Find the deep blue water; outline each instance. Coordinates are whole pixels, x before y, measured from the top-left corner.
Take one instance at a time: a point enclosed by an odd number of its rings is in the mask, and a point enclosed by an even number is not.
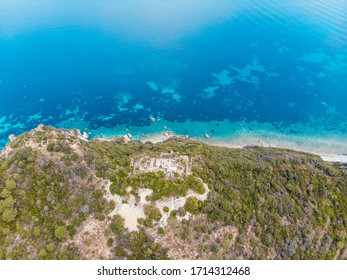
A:
[[[69,128],[75,127],[90,132],[92,136],[124,134],[127,126],[137,138],[142,133],[161,132],[164,124],[177,133],[199,136],[212,132],[212,137],[221,137],[235,133],[219,126],[219,122],[238,123],[240,132],[263,127],[289,137],[293,135],[335,137],[345,138],[347,131],[347,0],[309,0],[305,1],[287,0],[278,1],[274,0],[217,0],[179,0],[171,1],[153,0],[83,1],[61,0],[0,0],[0,146],[5,144],[9,134],[17,134],[27,131],[41,123]],[[160,123],[152,123],[150,117],[161,118]],[[187,124],[197,122],[202,124],[191,127]]]

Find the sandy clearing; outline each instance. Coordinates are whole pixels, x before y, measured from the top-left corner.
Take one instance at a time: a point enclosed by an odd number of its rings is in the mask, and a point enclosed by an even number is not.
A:
[[[111,183],[110,181],[106,181],[106,197],[105,197],[108,201],[113,200],[115,201],[116,205],[115,209],[108,215],[112,217],[118,214],[125,220],[124,225],[131,231],[138,231],[138,224],[137,220],[140,218],[146,218],[144,211],[144,206],[150,204],[150,202],[146,201],[146,196],[151,195],[153,191],[150,189],[139,189],[137,193],[140,197],[140,201],[137,201],[134,195],[128,193],[128,195],[123,197],[116,195],[112,195],[109,190]],[[156,207],[158,207],[160,211],[162,216],[158,224],[159,226],[164,227],[167,225],[167,221],[172,210],[177,210],[185,205],[187,198],[191,197],[195,197],[199,200],[206,200],[209,192],[210,191],[207,184],[203,183],[205,189],[205,193],[201,195],[191,190],[190,189],[185,197],[172,197],[161,200],[155,202]],[[184,217],[178,217],[179,220],[187,219],[191,216],[188,212]],[[170,211],[169,213],[165,213],[163,209],[166,205]],[[126,189],[130,191],[131,187]]]

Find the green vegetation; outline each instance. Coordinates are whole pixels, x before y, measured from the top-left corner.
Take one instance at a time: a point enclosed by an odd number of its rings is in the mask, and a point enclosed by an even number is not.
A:
[[[2,214],[2,221],[6,222],[7,223],[13,222],[17,215],[17,210],[12,208],[8,209],[5,209]]]
[[[35,259],[39,258],[56,259],[74,259],[79,258],[79,252],[72,246],[61,248],[64,241],[73,237],[87,217],[91,215],[97,217],[102,214],[107,214],[109,210],[103,195],[99,196],[93,195],[100,187],[96,185],[90,172],[84,173],[80,171],[87,168],[80,157],[76,162],[69,162],[69,165],[55,157],[53,158],[46,154],[44,146],[42,150],[36,150],[25,146],[26,139],[30,137],[30,132],[21,136],[17,137],[16,141],[10,144],[14,150],[9,157],[0,158],[0,229],[0,259]],[[71,156],[72,150],[69,145],[76,139],[70,139],[59,131],[46,127],[36,139],[34,134],[34,140],[47,141],[61,141],[65,151],[58,156]],[[20,243],[14,240],[16,236],[21,239]],[[65,230],[59,228],[67,224]],[[50,134],[57,131],[55,135]]]
[[[185,210],[194,215],[197,215],[199,213],[201,206],[198,205],[200,204],[198,199],[194,197],[189,197],[186,202],[184,207],[185,209]]]
[[[345,166],[326,163],[317,156],[288,150],[250,147],[243,149],[231,149],[211,146],[185,139],[173,139],[158,144],[134,142],[123,144],[118,140],[108,142],[79,140],[76,130],[72,132],[46,127],[18,136],[15,141],[9,144],[13,151],[0,157],[0,259],[80,259],[89,258],[142,259],[166,259],[173,255],[179,258],[240,259],[326,259],[341,258],[346,249],[347,233],[347,172]],[[149,172],[145,173],[137,172],[131,164],[131,159],[137,159],[144,156],[157,157],[162,153],[185,155],[192,159],[192,173],[181,175]],[[132,194],[137,204],[140,200],[138,189],[147,188],[153,191],[146,199],[144,210],[146,217],[138,219],[138,231],[129,232],[121,215],[109,215],[117,206],[113,200],[106,200],[106,184],[110,181],[110,192],[121,196],[125,203]],[[176,210],[165,207],[158,209],[155,204],[158,200],[187,196],[189,189],[199,194],[205,193],[204,183],[209,189],[207,200],[202,201],[190,196],[183,207]],[[170,213],[167,226],[159,225],[162,216],[160,212]],[[96,232],[81,233],[88,222],[95,226]],[[105,254],[100,257],[94,248],[104,246]],[[35,149],[26,144],[30,140],[39,146]],[[186,253],[179,255],[185,248],[190,248]],[[191,213],[189,220],[181,219]],[[171,243],[165,238],[169,232]],[[178,243],[182,245],[182,250],[177,250]]]
[[[36,237],[40,236],[41,232],[39,228],[35,228],[32,232],[33,236]]]
[[[161,245],[154,242],[152,238],[151,238],[142,230],[138,231],[140,232],[135,231],[130,233],[127,233],[121,236],[115,236],[117,242],[117,246],[112,249],[113,255],[114,253],[115,258],[120,258],[124,259],[125,258],[131,260],[136,260],[136,259],[140,260],[163,259],[168,259],[167,254],[167,249],[163,249]]]
[[[152,189],[153,192],[149,200],[156,201],[162,199],[165,197],[180,196],[186,196],[190,188],[200,194],[204,194],[205,190],[202,182],[191,175],[169,180],[166,179],[164,174],[160,172],[156,173],[155,172],[151,172],[129,176],[127,172],[118,172],[113,175],[109,177],[112,182],[110,188],[111,194],[117,194],[121,196],[126,195],[126,188],[130,186],[135,190],[139,190],[139,187],[144,188]]]
[[[53,252],[56,248],[55,244],[54,243],[50,243],[46,245],[46,250],[49,252]]]
[[[144,210],[145,214],[147,217],[147,219],[154,220],[154,221],[158,221],[160,220],[162,216],[160,210],[156,207],[152,205],[145,205]]]
[[[66,227],[64,226],[59,226],[55,229],[54,233],[55,237],[57,237],[59,239],[64,239],[68,237],[69,233]]]
[[[111,226],[110,226],[113,233],[115,233],[117,235],[121,235],[126,232],[126,228],[124,226],[124,219],[119,215],[114,215],[112,219]]]

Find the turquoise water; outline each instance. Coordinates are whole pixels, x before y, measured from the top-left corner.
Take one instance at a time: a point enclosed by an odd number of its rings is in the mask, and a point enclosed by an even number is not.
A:
[[[79,1],[29,0],[0,0],[0,146],[4,146],[10,134],[19,134],[35,127],[41,123],[67,128],[78,128],[91,134],[91,137],[106,137],[125,134],[129,130],[135,139],[146,139],[155,133],[163,137],[164,127],[177,134],[205,139],[205,134],[210,135],[208,141],[256,144],[295,143],[295,148],[308,143],[318,151],[340,153],[347,153],[347,87],[347,1],[341,0],[324,1],[266,0],[262,1],[240,0],[233,1],[191,0],[164,1],[160,0]]]

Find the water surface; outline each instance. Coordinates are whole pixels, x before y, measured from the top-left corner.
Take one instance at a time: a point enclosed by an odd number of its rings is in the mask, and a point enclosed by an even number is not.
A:
[[[341,0],[276,1],[226,0],[181,0],[171,1],[151,0],[89,1],[45,0],[0,0],[0,142],[2,146],[7,142],[9,134],[20,134],[42,123],[67,128],[77,128],[91,133],[91,137],[122,135],[129,129],[137,140],[149,134],[163,133],[164,126],[178,134],[204,138],[205,133],[211,136],[209,141],[224,142],[232,141],[269,144],[281,141],[291,141],[298,144],[315,143],[317,151],[340,153],[347,153],[345,142],[347,129],[347,1]]]

